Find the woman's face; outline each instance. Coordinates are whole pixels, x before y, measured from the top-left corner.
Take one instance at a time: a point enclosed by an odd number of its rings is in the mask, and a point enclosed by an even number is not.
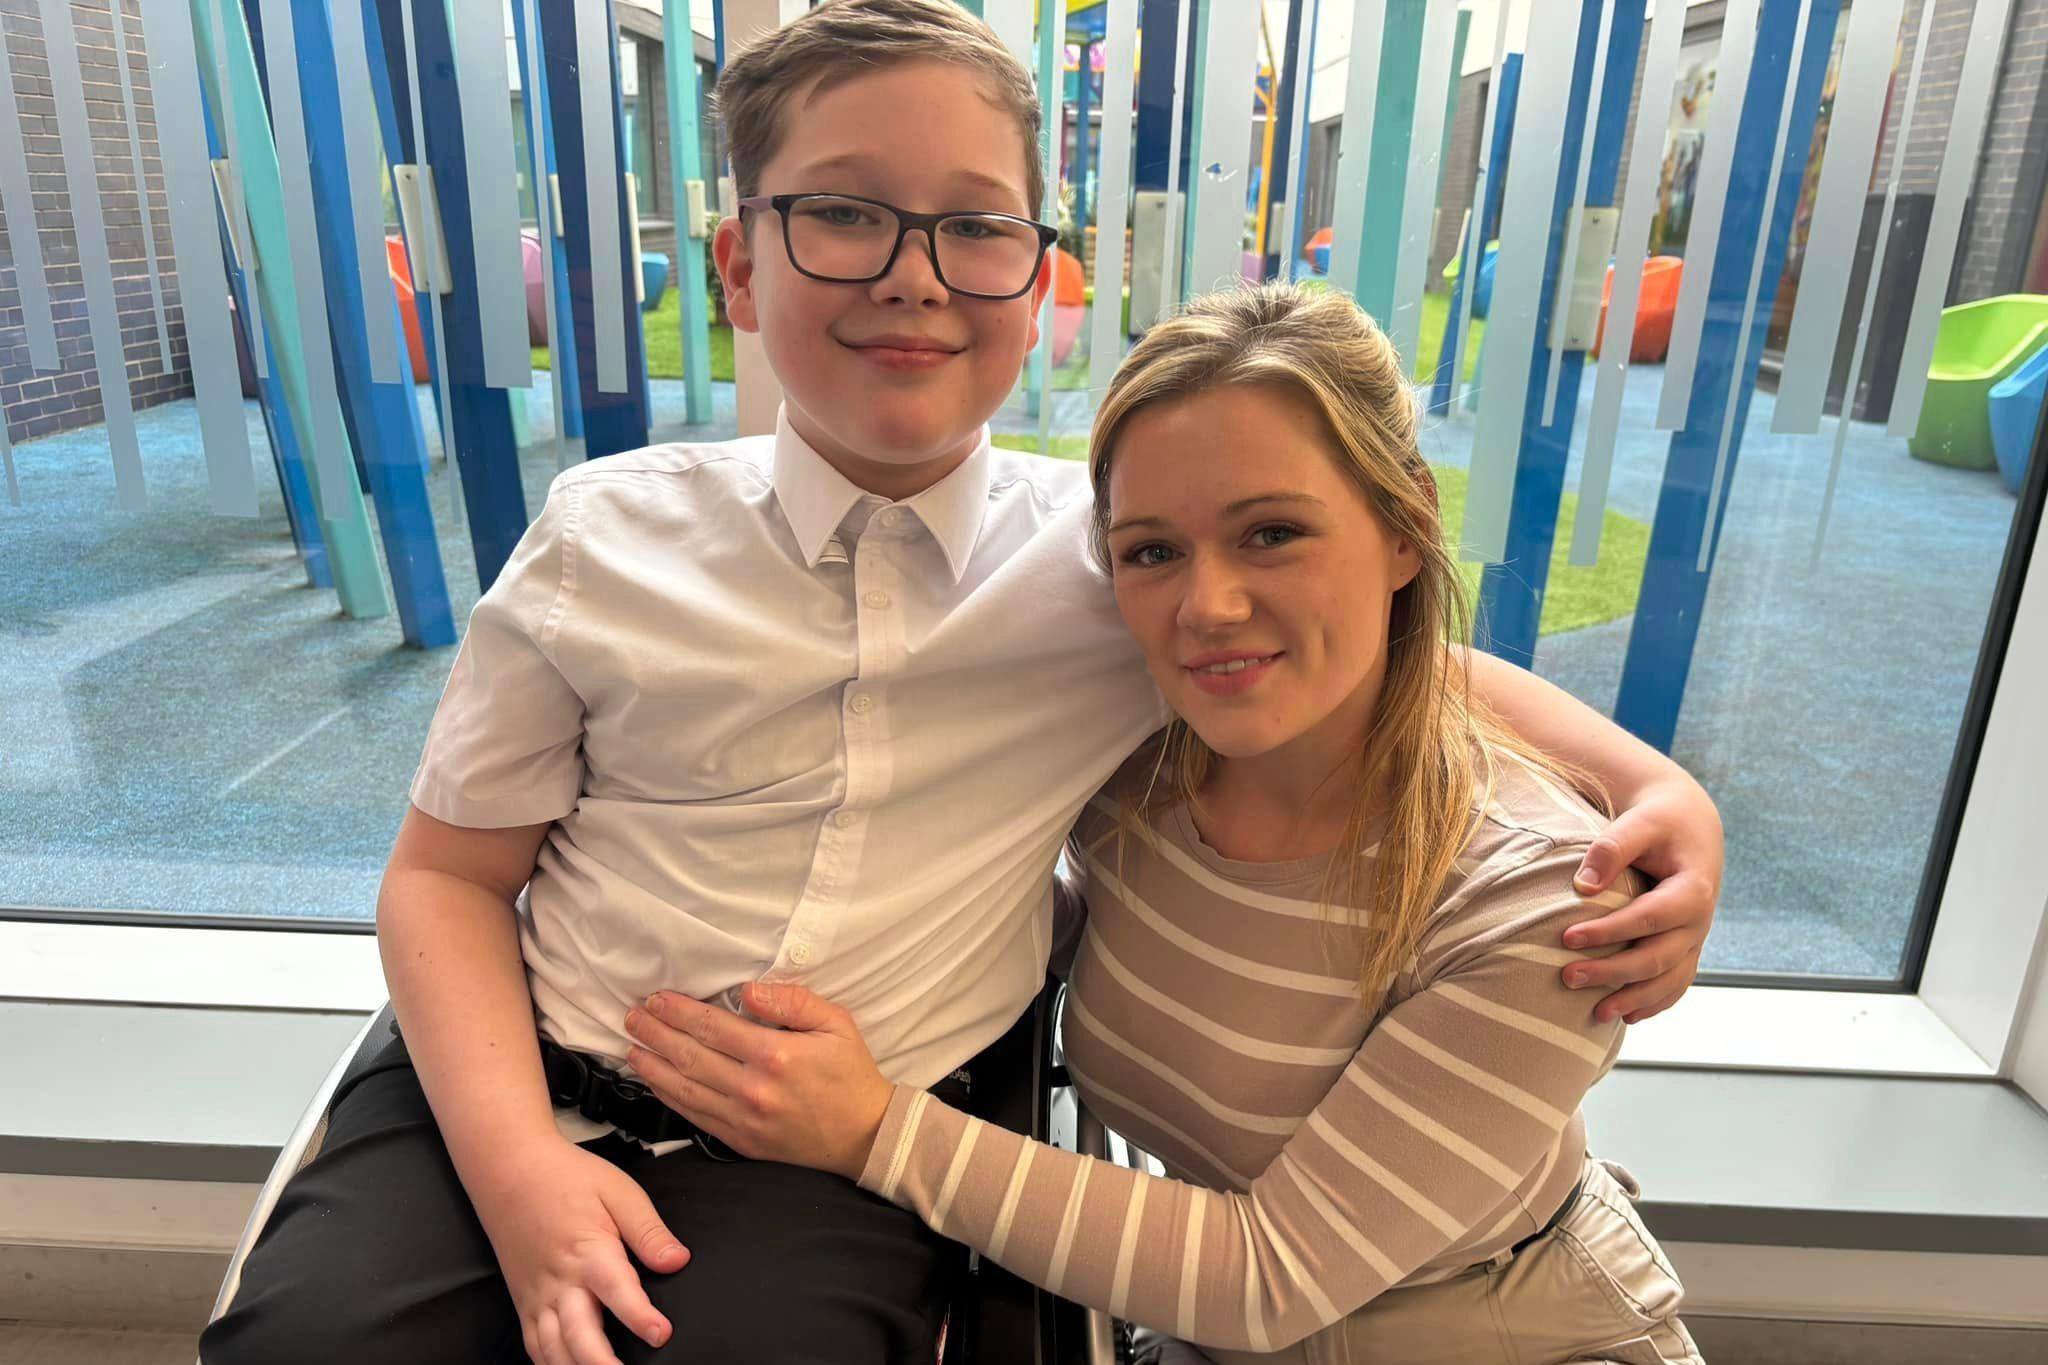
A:
[[[1385,666],[1392,596],[1420,570],[1416,549],[1386,532],[1356,485],[1339,470],[1342,457],[1308,399],[1280,387],[1228,386],[1145,408],[1125,422],[1115,446],[1109,486],[1111,559],[1117,604],[1169,703],[1211,749],[1227,759],[1254,758],[1296,746],[1306,755],[1355,753],[1370,722]]]

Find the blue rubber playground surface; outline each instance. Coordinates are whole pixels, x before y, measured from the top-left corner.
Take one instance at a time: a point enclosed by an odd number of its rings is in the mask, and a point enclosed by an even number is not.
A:
[[[0,692],[0,904],[366,920],[427,724],[453,655],[404,647],[395,618],[345,620],[331,591],[309,589],[288,533],[256,405],[246,407],[264,512],[254,521],[210,516],[196,418],[189,400],[138,415],[150,500],[146,512],[118,512],[103,429],[89,427],[16,447],[25,506],[0,506],[0,643],[8,686]],[[1729,830],[1729,868],[1710,968],[1887,977],[1896,970],[2016,504],[1994,475],[1921,464],[1877,427],[1854,424],[1826,549],[1811,563],[1833,420],[1815,438],[1772,435],[1770,394],[1753,403],[1673,752],[1717,797]],[[1632,370],[1610,496],[1616,510],[1651,521],[1669,436],[1653,429],[1658,370]],[[1541,640],[1537,670],[1603,710],[1612,706],[1630,623],[1625,619]],[[451,594],[461,620],[477,594],[467,535],[453,514],[429,404],[425,424],[437,457],[431,487]],[[680,383],[653,382],[655,440],[720,439],[732,432],[731,386],[717,385],[714,422],[685,427]],[[547,374],[532,391],[533,441],[522,460],[526,504],[537,511],[555,464]],[[1436,463],[1468,463],[1473,419],[1462,413],[1431,420],[1423,452]],[[1083,433],[1090,400],[1076,391],[1054,395],[1053,431]],[[999,418],[998,429],[1036,433],[1020,406]]]

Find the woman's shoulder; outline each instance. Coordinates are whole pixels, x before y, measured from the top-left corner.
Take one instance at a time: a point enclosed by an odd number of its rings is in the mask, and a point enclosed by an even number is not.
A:
[[[1586,850],[1605,828],[1608,820],[1562,778],[1507,750],[1490,752],[1490,783],[1484,772],[1473,802],[1469,838],[1444,888],[1431,929],[1431,937],[1464,936],[1499,921],[1593,915],[1572,884]],[[1633,878],[1628,878],[1601,899],[1617,907],[1634,894]]]
[[[1511,750],[1495,748],[1475,760],[1482,765],[1472,807],[1473,824],[1465,861],[1476,864],[1519,860],[1561,847],[1581,849],[1596,839],[1608,823],[1605,817],[1564,779]]]

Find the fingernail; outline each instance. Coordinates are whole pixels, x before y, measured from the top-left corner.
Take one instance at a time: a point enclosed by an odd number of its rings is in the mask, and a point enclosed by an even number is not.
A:
[[[1587,983],[1586,973],[1573,971],[1566,973],[1566,984],[1573,989],[1583,988]]]
[[[636,1031],[644,1020],[644,1014],[638,1009],[629,1010],[625,1020],[626,1029],[630,1032]]]
[[[1587,940],[1586,931],[1575,929],[1567,931],[1562,938],[1567,947],[1576,948],[1584,946]]]
[[[1581,869],[1575,876],[1575,885],[1583,889],[1590,889],[1597,886],[1599,882],[1598,876],[1589,869]]]
[[[645,998],[644,1007],[651,1013],[658,1013],[665,1003],[662,993],[656,992]]]

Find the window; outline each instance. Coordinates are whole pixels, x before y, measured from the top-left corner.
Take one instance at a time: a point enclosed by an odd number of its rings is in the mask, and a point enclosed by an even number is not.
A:
[[[1134,167],[1124,277],[1214,282],[1256,267],[1255,237],[1306,244],[1286,268],[1358,294],[1412,357],[1451,527],[1471,548],[1487,643],[1611,713],[1698,773],[1725,812],[1731,860],[1708,970],[1731,989],[1825,986],[1932,1010],[1981,1065],[1998,1066],[2020,983],[1980,992],[1956,983],[2022,972],[2048,890],[2008,857],[2048,812],[2023,767],[2042,753],[2023,698],[2042,694],[2039,413],[2048,361],[2048,307],[2037,297],[2048,115],[2031,52],[2048,18],[1998,3],[1916,5],[1887,33],[1879,5],[1563,6],[1525,33],[1489,0],[1437,7],[1362,44],[1343,5],[1322,5],[1318,31],[1276,0],[1265,16],[1222,8],[1196,33],[1148,12],[1128,117],[1107,71],[1064,156],[1098,178],[1116,141]],[[19,914],[364,926],[459,625],[560,460],[581,454],[551,368],[528,372],[548,332],[540,275],[492,226],[540,214],[523,80],[511,80],[504,128],[430,81],[419,97],[465,130],[468,178],[437,185],[453,271],[486,286],[445,296],[405,260],[422,227],[401,174],[390,246],[355,234],[350,156],[411,156],[413,67],[400,33],[299,32],[301,123],[263,115],[283,95],[269,33],[171,29],[88,1],[9,17],[0,123],[0,204],[15,272],[0,276],[0,393],[19,503],[0,506],[0,904]],[[1044,392],[1025,392],[995,422],[1004,442],[1074,454],[1113,355],[1094,355],[1107,289],[1057,304]],[[638,175],[643,211],[670,169],[651,165],[667,76],[656,38],[618,38],[624,139],[556,91],[549,138]],[[670,241],[666,304],[649,278],[647,413],[656,440],[690,425],[672,310],[696,268]],[[510,27],[453,28],[430,14],[411,37],[424,64],[502,39],[516,72],[530,56]],[[1084,278],[1095,277],[1108,185],[1077,199]],[[1274,137],[1255,136],[1252,82],[1276,71]],[[1076,69],[1099,70],[1106,35],[1075,19]],[[557,247],[595,260],[585,202]],[[731,379],[730,331],[707,333],[714,382]],[[77,71],[107,93],[66,95]],[[1171,53],[1191,43],[1177,95]]]

